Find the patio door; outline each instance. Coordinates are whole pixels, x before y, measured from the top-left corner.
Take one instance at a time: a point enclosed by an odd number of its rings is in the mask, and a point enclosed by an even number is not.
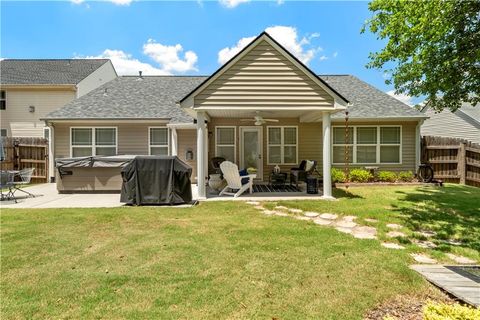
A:
[[[240,133],[240,168],[253,168],[257,169],[257,180],[263,180],[263,157],[262,152],[263,148],[262,141],[262,127],[239,127]]]

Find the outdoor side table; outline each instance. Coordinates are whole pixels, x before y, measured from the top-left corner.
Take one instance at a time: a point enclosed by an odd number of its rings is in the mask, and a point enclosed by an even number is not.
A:
[[[274,186],[285,186],[285,185],[287,178],[287,173],[281,172],[279,173],[271,172],[269,178],[269,185]]]

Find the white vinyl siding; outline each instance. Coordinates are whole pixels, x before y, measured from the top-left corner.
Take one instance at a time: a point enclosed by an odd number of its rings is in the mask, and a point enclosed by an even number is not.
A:
[[[168,128],[164,127],[149,127],[149,155],[169,155],[169,132]]]
[[[332,157],[333,164],[345,164],[345,149],[348,148],[348,163],[363,165],[378,164],[402,164],[402,130],[401,126],[389,125],[387,126],[350,126],[348,132],[348,141],[346,141],[346,134],[345,127],[333,126]]]
[[[111,156],[117,154],[117,127],[71,127],[70,137],[70,156],[73,157],[96,156]]]
[[[215,155],[218,157],[222,157],[231,162],[236,162],[236,127],[230,126],[217,126],[215,129]]]
[[[298,154],[298,126],[267,126],[267,151],[268,163],[269,165],[282,164],[282,165],[297,164]]]

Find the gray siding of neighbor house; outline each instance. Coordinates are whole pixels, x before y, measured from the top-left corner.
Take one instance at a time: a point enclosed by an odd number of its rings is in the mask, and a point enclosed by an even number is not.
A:
[[[55,158],[61,158],[70,157],[70,127],[117,127],[117,154],[140,155],[148,155],[149,151],[148,138],[148,128],[152,126],[163,126],[159,124],[131,123],[110,123],[94,124],[86,122],[81,122],[77,123],[55,123],[55,147],[54,145]],[[122,183],[119,168],[103,168],[99,169],[91,168],[75,168],[73,176],[65,176],[61,180],[56,172],[57,189],[63,191],[119,191]],[[196,181],[196,161],[186,161],[185,157],[187,149],[191,149],[196,155],[196,131],[189,129],[177,129],[178,145],[178,157],[184,161],[192,167],[192,181]]]
[[[448,110],[445,110],[440,113],[435,113],[433,110],[429,109],[424,113],[431,118],[425,120],[421,128],[421,132],[422,136],[435,136],[459,138],[469,140],[475,143],[480,143],[480,128]]]
[[[298,68],[282,54],[265,41],[264,41],[253,48],[195,97],[195,107],[238,107],[271,106],[276,108],[302,106],[314,106],[333,107],[333,98],[302,71]]]

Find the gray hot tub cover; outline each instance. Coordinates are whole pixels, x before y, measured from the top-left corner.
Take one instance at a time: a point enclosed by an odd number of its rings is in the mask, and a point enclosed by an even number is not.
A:
[[[137,156],[122,169],[122,177],[123,181],[121,193],[121,202],[134,205],[143,205],[178,204],[189,203],[192,201],[191,182],[190,178],[192,171],[191,167],[175,156]]]

